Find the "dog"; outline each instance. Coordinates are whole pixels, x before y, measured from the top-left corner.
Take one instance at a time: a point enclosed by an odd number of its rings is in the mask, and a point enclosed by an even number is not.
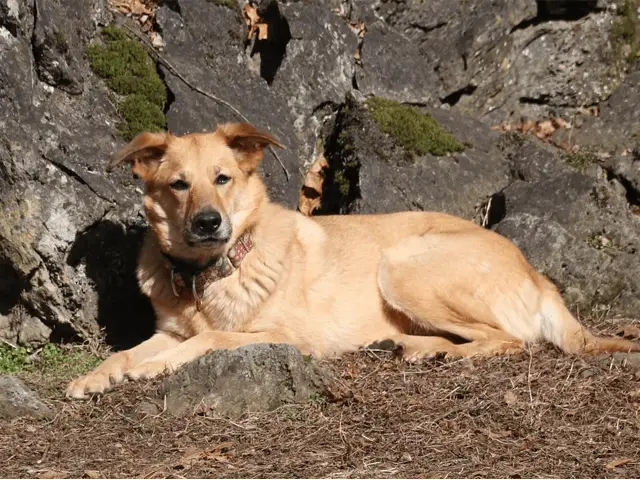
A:
[[[125,380],[149,379],[174,370],[214,349],[233,349],[254,343],[287,343],[316,358],[336,356],[389,339],[400,347],[403,358],[410,362],[437,355],[461,357],[513,354],[538,341],[551,342],[569,355],[640,351],[640,345],[624,339],[597,337],[584,328],[566,307],[556,287],[529,264],[520,250],[509,239],[464,219],[437,212],[406,212],[372,215],[335,215],[308,217],[270,201],[258,168],[264,149],[270,146],[285,148],[274,136],[247,123],[224,123],[211,132],[177,136],[170,133],[142,133],[115,154],[107,170],[125,162],[145,184],[144,207],[150,227],[139,255],[137,275],[141,291],[150,298],[156,317],[156,334],[132,349],[114,353],[93,371],[69,383],[66,395],[75,399],[105,392]]]

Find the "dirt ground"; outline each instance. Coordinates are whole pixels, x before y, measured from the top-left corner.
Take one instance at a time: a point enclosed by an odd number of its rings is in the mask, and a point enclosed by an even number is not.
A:
[[[564,356],[550,347],[539,347],[512,357],[458,361],[429,360],[419,365],[406,365],[386,352],[361,352],[323,363],[334,372],[340,386],[338,398],[305,405],[288,405],[272,413],[248,414],[236,420],[207,415],[178,419],[149,408],[156,384],[131,384],[92,401],[66,401],[63,397],[66,378],[23,377],[57,413],[52,421],[17,420],[0,425],[0,474],[4,477],[141,477],[145,478],[182,477],[416,477],[515,477],[640,477],[640,374],[625,360],[606,358],[581,359]]]

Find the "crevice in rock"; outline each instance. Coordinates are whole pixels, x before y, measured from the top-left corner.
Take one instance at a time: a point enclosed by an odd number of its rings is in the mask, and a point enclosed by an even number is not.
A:
[[[429,33],[439,29],[446,26],[450,22],[442,21],[432,25],[427,25],[429,26],[422,25],[415,23],[411,23],[408,28],[412,28],[418,30],[419,30],[424,33]]]
[[[70,168],[61,162],[49,157],[45,156],[44,158],[51,164],[57,168],[63,173],[68,176],[74,179],[91,190],[91,192],[101,199],[111,204],[112,200],[103,196],[97,191],[80,175]]]
[[[487,222],[484,228],[490,229],[496,225],[503,220],[506,216],[507,211],[506,206],[506,197],[502,190],[498,192],[493,194],[490,198],[490,202],[491,202],[487,217]]]
[[[165,7],[181,16],[182,16],[181,8],[178,0],[162,0],[159,2],[159,6],[165,6]]]
[[[450,106],[455,106],[460,100],[464,96],[469,96],[473,94],[477,88],[477,86],[469,84],[462,88],[457,90],[453,92],[441,99],[441,104],[446,104]]]
[[[625,195],[627,202],[631,205],[636,207],[640,207],[640,190],[633,185],[632,182],[623,176],[615,172],[612,168],[608,167],[604,167],[605,171],[607,175],[607,180],[615,179],[624,187],[625,191]]]
[[[0,315],[6,315],[20,302],[20,298],[23,290],[26,288],[27,282],[20,274],[11,263],[1,260],[0,261]]]
[[[536,105],[547,105],[550,99],[550,95],[544,94],[536,98],[524,96],[519,98],[519,103],[523,104]]]
[[[313,213],[317,215],[338,214],[346,214],[352,212],[358,199],[361,198],[359,183],[360,162],[357,158],[347,124],[348,108],[344,104],[337,113],[334,125],[325,143],[324,152],[329,166],[325,171],[325,177],[322,188],[322,205]]]
[[[260,76],[266,81],[268,85],[272,84],[279,69],[285,57],[288,43],[292,40],[292,37],[288,21],[280,11],[276,0],[262,3],[258,8],[258,13],[266,24],[268,24],[268,38],[263,40],[256,38],[251,51],[250,56],[252,56],[256,53],[260,55]]]
[[[164,84],[166,89],[166,95],[167,99],[163,108],[163,114],[167,115],[172,105],[175,100],[175,95],[168,85],[166,80],[166,76],[159,62],[156,62],[156,70],[160,78]]]
[[[535,16],[530,18],[525,19],[511,28],[510,33],[521,30],[547,22],[560,20],[565,21],[577,21],[592,13],[605,10],[598,6],[598,0],[566,0],[562,1],[554,0],[537,0],[537,12]]]

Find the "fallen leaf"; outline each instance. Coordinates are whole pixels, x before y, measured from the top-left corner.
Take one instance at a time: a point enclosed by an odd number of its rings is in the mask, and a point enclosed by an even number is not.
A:
[[[518,399],[516,394],[511,390],[508,390],[504,395],[504,399],[507,404],[508,405],[512,405],[518,403]]]
[[[305,215],[311,216],[316,209],[321,206],[322,198],[323,185],[325,178],[325,170],[329,165],[322,151],[318,156],[307,172],[305,176],[299,199],[298,210]]]
[[[69,475],[68,474],[53,470],[47,470],[42,472],[38,475],[39,480],[40,479],[65,479],[69,477]]]
[[[247,40],[250,40],[257,31],[258,36],[258,40],[264,40],[268,38],[268,24],[264,22],[258,13],[257,8],[250,5],[251,4],[246,4],[243,8],[243,15],[248,28]]]
[[[222,463],[227,463],[236,456],[236,452],[235,445],[231,442],[223,442],[207,449],[200,449],[193,447],[187,448],[182,458],[172,467],[178,469],[189,469],[199,462],[206,461],[216,461]]]
[[[634,460],[630,458],[618,458],[613,460],[606,464],[606,468],[611,469],[615,469],[621,466],[631,462]]]

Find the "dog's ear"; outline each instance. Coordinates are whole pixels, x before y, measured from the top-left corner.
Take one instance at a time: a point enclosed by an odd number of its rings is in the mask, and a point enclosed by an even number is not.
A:
[[[143,132],[138,135],[129,143],[114,155],[107,167],[106,171],[109,172],[118,165],[125,162],[130,164],[135,175],[144,180],[148,179],[155,171],[166,151],[170,134],[162,132]]]
[[[236,157],[240,168],[248,174],[251,174],[257,167],[263,157],[265,147],[272,145],[285,149],[286,147],[277,140],[274,136],[267,132],[259,130],[249,123],[228,123],[217,126],[216,133],[220,135],[231,149],[236,153]]]

